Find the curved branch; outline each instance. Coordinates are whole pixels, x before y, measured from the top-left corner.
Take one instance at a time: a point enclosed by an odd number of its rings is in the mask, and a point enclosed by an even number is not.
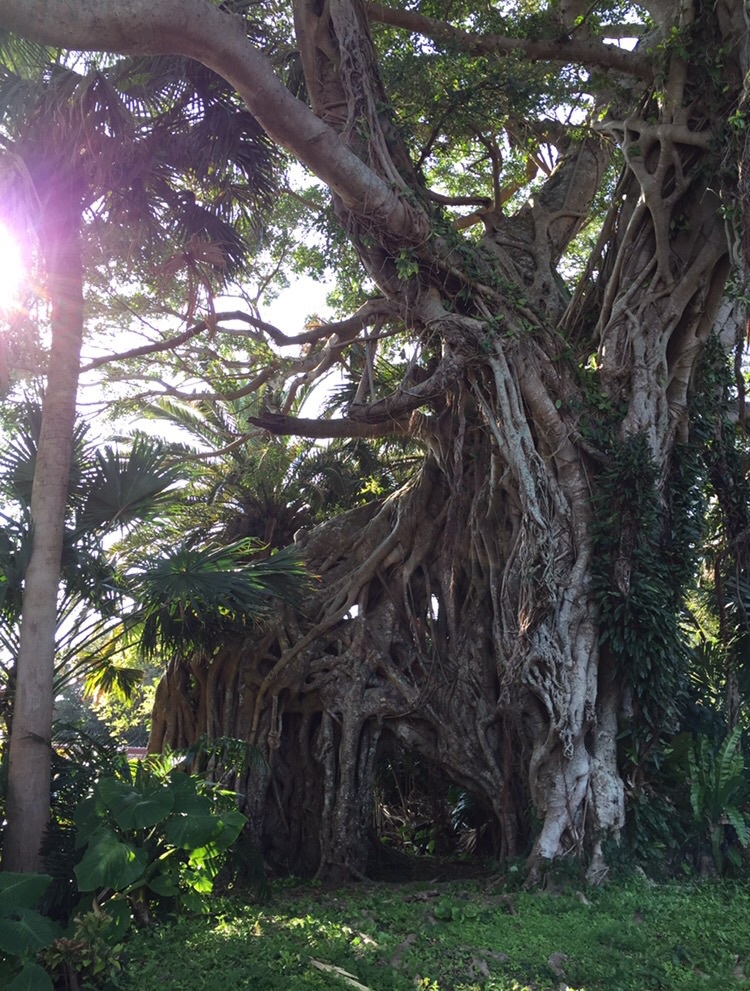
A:
[[[187,342],[196,336],[213,326],[213,322],[203,320],[182,333],[158,342],[140,346],[124,352],[106,355],[93,359],[81,367],[82,374],[96,369],[107,364],[171,350]],[[223,314],[216,317],[223,317]]]
[[[420,407],[445,397],[457,380],[465,365],[463,359],[453,350],[446,348],[443,357],[434,372],[422,382],[410,384],[407,388],[403,385],[396,391],[384,398],[367,404],[353,404],[348,407],[349,416],[358,423],[387,425],[392,422],[401,422]]]
[[[277,346],[291,346],[315,343],[320,340],[336,335],[339,339],[337,343],[342,344],[351,340],[358,332],[378,318],[398,317],[398,307],[384,298],[375,298],[365,302],[349,317],[341,321],[317,324],[301,334],[291,336],[285,334],[276,327],[249,314],[242,312],[222,315],[222,319],[232,319],[241,320],[266,333]]]
[[[271,138],[293,154],[312,171],[355,213],[376,220],[393,235],[420,244],[428,234],[428,219],[353,153],[333,130],[296,98],[276,75],[269,60],[249,40],[243,18],[228,13],[208,0],[6,0],[0,6],[0,28],[44,44],[72,49],[151,55],[178,54],[200,61],[232,85]]]
[[[485,196],[452,196],[436,192],[429,189],[424,193],[428,199],[439,204],[451,206],[470,206],[474,205],[488,207],[492,206],[492,198]]]
[[[446,43],[473,54],[507,55],[515,51],[522,51],[533,61],[555,61],[607,68],[646,80],[653,79],[653,70],[647,58],[615,46],[588,40],[578,40],[568,36],[551,40],[541,39],[511,38],[496,34],[475,34],[413,11],[397,10],[372,1],[367,8],[370,20],[418,33],[439,43]]]
[[[343,345],[353,338],[357,332],[379,317],[397,316],[397,307],[384,299],[373,299],[366,302],[350,317],[341,321],[316,325],[304,333],[297,335],[288,335],[273,325],[244,311],[238,310],[215,313],[210,320],[202,320],[182,333],[158,342],[140,346],[124,352],[106,355],[93,359],[81,368],[82,373],[88,372],[107,364],[164,352],[180,346],[207,330],[213,335],[217,333],[235,335],[244,332],[218,326],[219,322],[232,320],[245,323],[263,332],[278,346],[296,346],[313,343],[335,335],[339,337],[337,344]]]
[[[377,423],[339,419],[331,420],[304,418],[269,413],[255,417],[248,417],[248,422],[276,435],[290,435],[318,439],[347,438],[377,438],[389,436],[408,436],[411,432],[408,419],[382,421]]]

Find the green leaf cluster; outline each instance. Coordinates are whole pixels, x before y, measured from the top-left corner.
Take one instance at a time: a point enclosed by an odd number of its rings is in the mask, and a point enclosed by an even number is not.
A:
[[[35,960],[36,954],[50,945],[59,933],[58,927],[36,909],[39,901],[51,881],[51,877],[43,874],[0,872],[0,982],[7,991],[52,991],[53,985],[49,975]]]
[[[695,740],[688,754],[690,773],[690,802],[696,821],[700,824],[701,832],[708,837],[712,857],[717,870],[722,873],[729,863],[736,867],[742,863],[736,846],[746,848],[750,842],[750,815],[746,810],[750,801],[750,781],[741,749],[741,726],[728,734],[717,751],[704,736]]]
[[[600,646],[614,658],[617,670],[633,689],[637,708],[636,719],[649,735],[656,735],[674,725],[685,688],[687,655],[678,621],[682,586],[670,562],[690,549],[672,546],[674,534],[664,530],[657,483],[657,473],[645,437],[636,435],[615,448],[611,462],[601,473],[598,480],[595,566],[592,585],[600,616]]]
[[[241,540],[229,545],[204,548],[192,547],[186,541],[173,548],[164,548],[157,559],[133,571],[128,577],[128,584],[142,606],[129,619],[130,625],[140,627],[139,643],[147,657],[159,651],[187,653],[192,649],[202,649],[212,653],[224,639],[245,633],[267,615],[272,596],[289,601],[298,601],[308,581],[305,569],[293,549],[283,550],[263,560],[251,560],[258,550],[258,543],[252,540]]]
[[[165,898],[176,899],[191,909],[200,909],[202,896],[210,893],[224,855],[237,839],[245,823],[245,817],[200,779],[177,769],[170,769],[168,760],[129,763],[121,773],[101,778],[95,785],[92,794],[80,804],[76,812],[77,844],[85,852],[74,872],[81,892],[114,892],[114,899],[134,907],[141,918],[150,903]]]

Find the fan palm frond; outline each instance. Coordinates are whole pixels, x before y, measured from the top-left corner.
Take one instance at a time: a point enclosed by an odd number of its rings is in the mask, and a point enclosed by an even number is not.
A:
[[[23,523],[0,512],[0,627],[7,627],[9,632],[18,622],[21,612],[23,579],[31,552],[31,545],[28,526]],[[0,641],[5,642],[5,637],[0,634]]]
[[[128,452],[122,452],[109,445],[95,451],[93,467],[87,475],[87,496],[78,517],[78,530],[110,530],[115,527],[122,527],[152,515],[171,501],[174,496],[168,491],[185,472],[169,456],[165,445],[141,433],[135,436]]]
[[[40,208],[29,222],[42,225],[46,207],[57,200],[65,182],[68,195],[85,210],[94,207],[90,221],[96,226],[102,252],[112,240],[133,267],[159,265],[168,244],[173,256],[182,252],[189,263],[199,240],[210,248],[210,257],[192,261],[200,270],[200,281],[210,293],[239,272],[256,240],[261,216],[269,205],[276,185],[276,153],[262,129],[225,82],[203,65],[169,55],[157,59],[101,57],[81,63],[40,49],[21,53],[19,66],[36,61],[36,71],[23,74],[11,60],[0,65],[0,120],[4,124],[1,141],[6,153],[20,160]],[[131,247],[122,248],[126,231]]]
[[[198,548],[185,545],[167,549],[147,566],[133,571],[129,582],[131,594],[142,604],[130,622],[140,624],[140,648],[147,657],[160,650],[183,653],[195,649],[213,650],[221,637],[246,632],[267,615],[272,596],[292,603],[299,601],[310,581],[303,565],[291,552],[281,552],[263,561],[248,561],[248,556],[258,550],[256,542],[243,540],[228,546]]]
[[[24,507],[30,506],[31,491],[36,464],[37,452],[41,427],[41,406],[37,401],[27,400],[18,407],[15,420],[15,426],[11,435],[6,438],[5,448],[0,456],[0,489],[7,499]],[[88,428],[79,420],[75,427],[73,441],[73,457],[69,485],[69,493],[73,494],[80,484],[81,476],[81,463],[85,446],[85,440]]]
[[[144,673],[143,669],[122,666],[113,662],[111,657],[103,653],[92,657],[88,665],[84,685],[84,698],[94,698],[102,696],[113,697],[123,701],[127,701],[133,698],[138,687],[142,682]]]
[[[56,50],[33,41],[18,36],[6,31],[0,31],[0,64],[20,77],[34,77],[54,60]]]

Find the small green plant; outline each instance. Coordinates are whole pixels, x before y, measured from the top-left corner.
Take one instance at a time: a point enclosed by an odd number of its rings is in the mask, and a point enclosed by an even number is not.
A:
[[[419,271],[419,263],[408,250],[401,250],[395,260],[396,270],[399,278],[405,282],[417,275]]]
[[[246,821],[243,815],[227,801],[228,793],[218,792],[199,778],[170,767],[168,759],[129,763],[119,774],[101,778],[94,787],[93,794],[79,805],[76,815],[79,847],[85,847],[84,855],[75,870],[79,890],[83,892],[112,891],[117,899],[125,899],[138,920],[148,920],[150,903],[166,898],[177,900],[190,909],[201,910],[203,895],[210,894],[225,853],[237,839]]]
[[[105,982],[114,983],[122,968],[121,957],[123,945],[119,938],[123,932],[123,923],[100,908],[94,898],[92,909],[75,917],[69,931],[55,939],[53,943],[39,955],[50,973],[59,975],[66,989],[76,989],[85,985],[81,982],[92,981],[98,986]]]
[[[720,873],[726,870],[728,864],[739,866],[741,862],[737,846],[745,848],[750,840],[747,815],[741,807],[750,800],[750,785],[740,747],[741,731],[738,725],[725,739],[717,752],[703,736],[693,743],[688,756],[690,772],[690,800],[695,818],[706,830],[716,870]]]
[[[470,901],[466,901],[462,899],[454,899],[443,897],[437,903],[434,910],[434,917],[442,921],[446,921],[463,923],[469,920],[476,920],[480,915],[481,911],[479,906]]]
[[[51,881],[51,877],[43,874],[0,872],[0,985],[8,991],[52,991],[53,985],[49,975],[35,960],[37,953],[50,945],[58,934],[58,927],[36,909],[39,900]]]

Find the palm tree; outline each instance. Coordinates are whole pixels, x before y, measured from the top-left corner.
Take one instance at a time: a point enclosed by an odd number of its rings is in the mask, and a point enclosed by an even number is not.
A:
[[[163,278],[188,284],[188,312],[196,308],[200,294],[235,273],[251,243],[253,208],[270,191],[271,157],[258,126],[246,111],[238,111],[228,88],[207,70],[185,71],[185,61],[162,59],[151,68],[141,59],[86,64],[80,70],[67,55],[9,41],[0,70],[0,151],[6,165],[0,199],[29,207],[24,218],[14,217],[14,226],[33,231],[50,306],[50,348],[40,432],[30,503],[33,539],[25,572],[13,724],[10,747],[5,867],[15,870],[34,870],[48,814],[55,632],[84,319],[85,255],[90,235],[108,250],[117,245],[124,270],[140,275],[149,264],[160,263]],[[127,265],[133,255],[122,233],[125,224],[139,260]]]
[[[55,694],[61,690],[66,681],[96,669],[102,679],[105,665],[109,668],[109,680],[126,684],[133,673],[116,669],[110,652],[95,651],[105,635],[109,642],[120,622],[126,588],[113,555],[105,548],[105,540],[143,520],[167,513],[176,498],[171,488],[180,475],[180,468],[161,443],[137,435],[127,449],[87,444],[86,428],[78,421],[74,434],[73,459],[66,495],[66,509],[55,622],[54,675]],[[40,405],[29,401],[22,406],[15,430],[8,438],[0,462],[0,492],[8,511],[3,514],[4,529],[0,549],[0,649],[7,663],[0,671],[6,725],[10,728],[13,714],[24,576],[32,545],[32,523],[30,507],[42,418]]]
[[[308,583],[297,556],[289,552],[259,558],[257,541],[243,539],[227,547],[198,543],[194,535],[182,533],[171,519],[184,495],[173,483],[184,479],[186,465],[163,443],[138,434],[126,448],[88,444],[86,429],[78,422],[68,494],[55,649],[55,696],[72,683],[106,691],[131,689],[142,672],[117,661],[131,644],[144,659],[169,657],[197,650],[210,653],[220,640],[244,634],[267,615],[273,598],[296,602]],[[42,412],[37,404],[27,403],[0,459],[0,495],[9,508],[0,545],[0,651],[11,663],[19,654],[18,634],[24,566],[31,545],[29,504]],[[11,723],[15,665],[0,666],[0,687],[4,696],[6,723]],[[144,539],[144,525],[156,520],[159,538]],[[114,544],[111,538],[116,532],[125,536]]]
[[[377,445],[361,438],[318,445],[311,440],[273,436],[253,426],[253,419],[259,416],[265,398],[254,395],[237,400],[204,399],[192,401],[159,400],[139,408],[143,416],[176,428],[186,437],[184,456],[194,460],[193,481],[181,510],[192,518],[185,528],[224,544],[251,537],[270,550],[292,545],[296,531],[308,528],[346,508],[364,503],[396,489],[410,453],[401,444],[381,440]]]

